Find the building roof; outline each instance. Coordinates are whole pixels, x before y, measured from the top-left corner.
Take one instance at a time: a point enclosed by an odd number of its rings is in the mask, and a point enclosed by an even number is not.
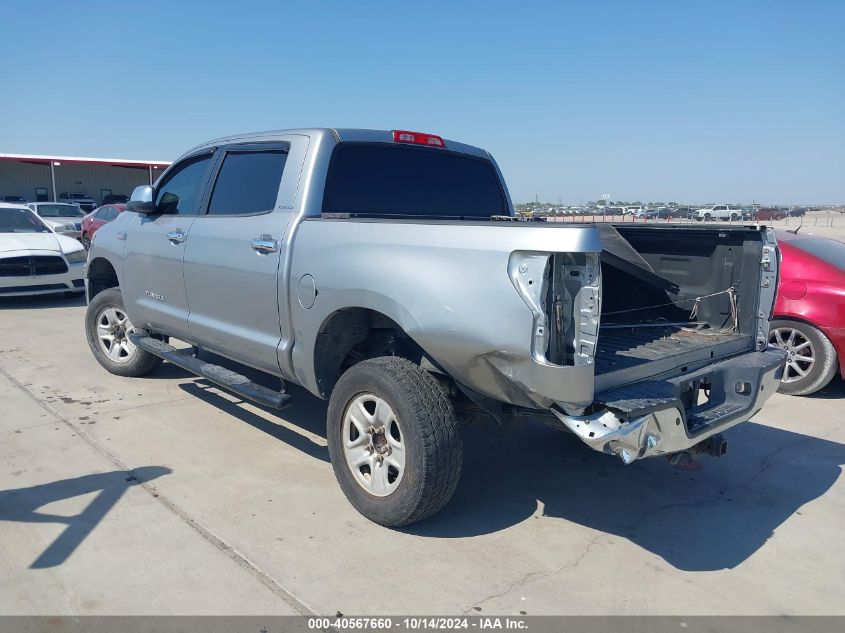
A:
[[[165,168],[171,164],[170,161],[145,160],[110,158],[67,156],[26,154],[4,153],[0,153],[0,160],[24,161],[50,163],[50,162],[69,163],[103,164],[121,166],[148,167],[154,167]]]

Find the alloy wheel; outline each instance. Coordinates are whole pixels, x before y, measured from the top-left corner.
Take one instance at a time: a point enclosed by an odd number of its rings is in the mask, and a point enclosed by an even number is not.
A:
[[[784,383],[791,383],[805,378],[812,369],[816,360],[816,353],[812,343],[799,329],[788,327],[772,329],[770,333],[770,343],[787,351],[788,353],[782,381]]]

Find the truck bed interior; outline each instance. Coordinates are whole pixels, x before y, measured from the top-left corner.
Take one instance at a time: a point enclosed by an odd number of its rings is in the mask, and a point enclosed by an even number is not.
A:
[[[744,352],[754,346],[762,243],[759,232],[753,227],[707,227],[606,225],[599,227],[605,249],[602,255],[602,296],[601,325],[595,360],[597,391],[649,378],[690,365]]]

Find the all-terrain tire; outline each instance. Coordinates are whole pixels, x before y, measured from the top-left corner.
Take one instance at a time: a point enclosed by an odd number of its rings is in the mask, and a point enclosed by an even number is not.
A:
[[[793,329],[800,333],[805,339],[811,343],[815,359],[806,376],[792,382],[781,382],[778,389],[779,392],[793,395],[809,395],[824,388],[834,377],[838,369],[838,363],[836,351],[829,339],[815,327],[799,321],[787,320],[772,320],[770,327],[771,332],[778,329]],[[785,368],[785,376],[789,368]]]
[[[463,452],[460,428],[452,403],[442,385],[428,372],[406,359],[392,356],[365,360],[351,367],[339,379],[331,395],[327,415],[327,440],[334,472],[340,486],[350,503],[365,517],[384,526],[395,527],[415,523],[436,513],[451,499],[460,477]],[[344,451],[344,418],[351,403],[362,394],[372,394],[383,400],[391,407],[401,428],[405,451],[405,470],[397,487],[388,496],[376,496],[368,492],[356,479]]]
[[[126,377],[137,377],[145,375],[158,367],[162,362],[161,358],[139,348],[135,347],[131,355],[120,361],[112,360],[101,345],[98,333],[98,321],[106,310],[111,308],[125,313],[124,303],[119,288],[109,288],[96,295],[88,305],[85,318],[86,337],[90,348],[97,361],[108,371],[113,374]]]

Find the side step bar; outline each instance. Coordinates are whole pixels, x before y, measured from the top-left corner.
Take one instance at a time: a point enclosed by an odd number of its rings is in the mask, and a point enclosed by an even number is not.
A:
[[[284,391],[277,392],[251,381],[246,377],[218,365],[212,364],[190,355],[190,350],[181,351],[166,343],[161,340],[136,334],[129,334],[130,341],[138,347],[215,384],[237,395],[267,407],[275,409],[282,409],[291,403],[292,396]]]

